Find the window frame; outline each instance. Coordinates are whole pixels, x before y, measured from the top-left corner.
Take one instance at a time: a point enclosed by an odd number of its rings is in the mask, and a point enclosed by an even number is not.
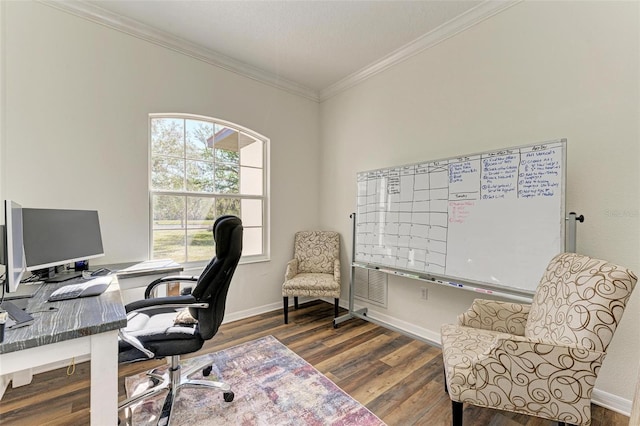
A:
[[[265,136],[243,126],[224,120],[212,117],[185,113],[151,113],[148,117],[148,150],[148,174],[149,230],[149,258],[153,260],[154,226],[153,197],[159,195],[182,196],[187,197],[192,196],[208,198],[231,198],[241,200],[262,200],[262,253],[255,255],[241,255],[240,264],[270,261],[270,175],[269,171],[270,161],[270,139]],[[152,179],[153,164],[152,135],[152,119],[174,119],[204,121],[217,125],[226,127],[262,142],[262,195],[250,195],[210,192],[199,192],[189,191],[185,188],[181,190],[154,190]],[[187,267],[199,267],[208,263],[211,259],[191,261],[186,257],[188,245],[184,244],[186,262],[181,263]],[[181,159],[187,159],[186,152]],[[237,172],[240,176],[241,169]]]

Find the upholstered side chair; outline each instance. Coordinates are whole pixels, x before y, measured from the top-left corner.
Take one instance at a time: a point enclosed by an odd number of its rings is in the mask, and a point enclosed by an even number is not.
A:
[[[334,317],[338,317],[339,303],[341,288],[339,251],[340,239],[338,232],[324,231],[300,231],[295,234],[294,243],[294,258],[287,263],[285,279],[282,289],[284,313],[284,323],[288,324],[289,297],[294,296],[294,308],[298,309],[298,296],[323,297],[334,297]]]
[[[483,300],[475,300],[469,310],[458,317],[458,325],[443,325],[441,330],[446,386],[452,402],[453,425],[462,425],[463,403],[509,411],[544,418],[564,424],[590,425],[592,391],[607,350],[637,280],[636,275],[625,268],[608,262],[573,253],[562,253],[551,260],[537,288],[531,305]]]

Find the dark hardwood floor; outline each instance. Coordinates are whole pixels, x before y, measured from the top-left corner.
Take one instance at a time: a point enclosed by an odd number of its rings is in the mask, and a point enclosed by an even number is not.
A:
[[[291,310],[288,325],[284,325],[281,311],[271,312],[223,325],[218,333],[197,355],[218,350],[271,334],[313,365],[348,393],[367,407],[389,425],[451,425],[450,401],[444,389],[440,350],[400,334],[361,320],[351,320],[340,325],[338,329],[332,328],[333,305],[317,301],[302,305],[298,311]],[[32,385],[7,390],[0,404],[0,424],[6,425],[87,425],[89,421],[89,363],[77,364],[74,374],[68,376],[66,367],[35,376]],[[465,426],[503,425],[550,426],[556,423],[522,415],[466,406],[464,413]],[[627,426],[630,418],[594,405],[592,409],[593,426]],[[164,362],[159,360],[121,366],[119,370],[119,397],[124,398],[124,377],[144,371]]]

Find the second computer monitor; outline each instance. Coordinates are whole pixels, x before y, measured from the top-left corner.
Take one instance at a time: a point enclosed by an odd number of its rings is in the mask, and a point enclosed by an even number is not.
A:
[[[22,208],[23,224],[24,248],[27,270],[32,271],[62,265],[82,260],[86,260],[104,255],[98,213],[92,210],[73,210]]]
[[[4,206],[5,214],[5,232],[3,244],[3,257],[2,261],[6,266],[6,290],[9,292],[15,292],[26,269],[25,258],[23,247],[23,226],[22,207],[17,203],[10,200],[5,200]]]

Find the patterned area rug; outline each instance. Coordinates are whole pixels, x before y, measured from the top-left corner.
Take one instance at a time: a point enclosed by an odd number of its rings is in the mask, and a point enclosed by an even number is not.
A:
[[[337,425],[380,426],[386,425],[365,407],[351,397],[307,362],[271,336],[262,338],[214,353],[183,361],[184,366],[194,363],[206,363],[209,359],[213,364],[213,372],[204,380],[218,380],[229,384],[236,397],[232,403],[224,402],[221,392],[184,388],[178,396],[172,417],[172,425]],[[152,400],[137,404],[133,411],[133,425],[156,424],[166,393]],[[145,373],[126,378],[127,394],[143,392],[149,384]],[[191,378],[203,379],[199,370]]]

